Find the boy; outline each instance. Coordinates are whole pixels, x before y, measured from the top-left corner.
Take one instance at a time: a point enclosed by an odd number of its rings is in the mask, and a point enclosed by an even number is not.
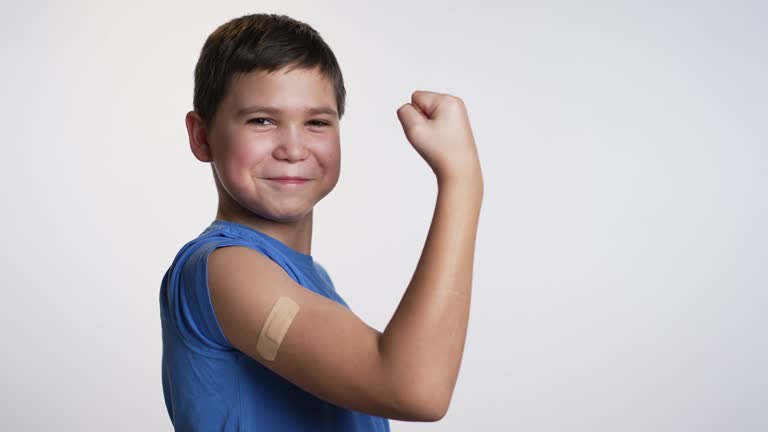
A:
[[[333,189],[339,177],[340,157],[339,121],[344,111],[345,91],[342,76],[332,51],[312,27],[282,15],[258,14],[235,19],[220,27],[207,38],[195,70],[194,110],[185,117],[191,150],[200,161],[211,163],[219,198],[216,219],[196,238],[184,245],[163,278],[160,295],[163,347],[162,378],[166,407],[176,429],[187,431],[389,431],[388,419],[435,422],[446,414],[457,378],[468,324],[474,247],[483,189],[479,161],[466,110],[460,98],[419,90],[396,112],[409,141],[437,175],[438,195],[432,224],[415,273],[395,313],[383,333],[363,323],[338,294],[324,268],[311,256],[312,207]]]

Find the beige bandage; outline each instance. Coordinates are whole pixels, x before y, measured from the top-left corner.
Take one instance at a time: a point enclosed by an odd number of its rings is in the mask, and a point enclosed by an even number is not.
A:
[[[271,361],[275,360],[279,348],[286,333],[299,309],[299,305],[288,297],[280,297],[275,303],[267,319],[257,342],[257,352],[265,359]]]

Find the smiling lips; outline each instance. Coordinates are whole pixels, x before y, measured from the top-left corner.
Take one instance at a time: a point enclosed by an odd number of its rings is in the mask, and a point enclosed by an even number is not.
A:
[[[267,178],[270,180],[282,184],[303,184],[309,180],[309,179],[301,177],[289,176],[280,176],[282,177]]]

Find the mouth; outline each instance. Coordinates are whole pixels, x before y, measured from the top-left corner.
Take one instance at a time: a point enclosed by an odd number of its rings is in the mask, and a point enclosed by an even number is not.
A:
[[[303,184],[310,180],[302,177],[282,176],[283,177],[278,177],[268,178],[268,180],[281,184]]]

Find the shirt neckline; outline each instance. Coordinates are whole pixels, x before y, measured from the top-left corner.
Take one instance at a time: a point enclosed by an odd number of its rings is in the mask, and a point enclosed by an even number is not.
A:
[[[246,237],[257,238],[261,240],[267,239],[281,251],[293,259],[303,264],[307,265],[311,268],[314,267],[314,258],[310,255],[302,253],[290,247],[280,240],[252,227],[236,222],[216,219],[211,224],[212,227],[221,227],[230,231],[234,231]]]

